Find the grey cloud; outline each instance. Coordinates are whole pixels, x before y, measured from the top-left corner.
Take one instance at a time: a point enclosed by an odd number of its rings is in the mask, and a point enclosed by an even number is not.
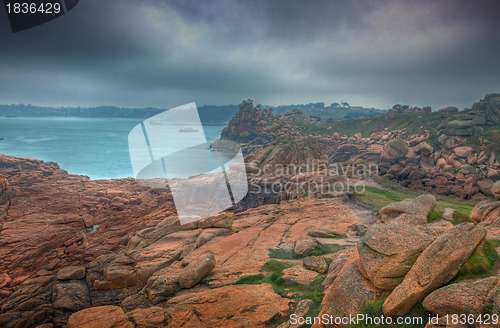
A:
[[[168,107],[195,100],[200,104],[228,104],[251,98],[260,103],[283,104],[313,101],[333,102],[342,99],[355,104],[385,108],[397,102],[438,107],[447,105],[468,106],[488,92],[500,91],[500,66],[497,58],[500,48],[499,1],[371,1],[365,0],[343,1],[201,1],[188,0],[139,2],[130,0],[85,0],[65,16],[35,29],[13,34],[5,24],[0,24],[0,40],[2,47],[0,54],[0,103],[11,102],[60,105],[94,105],[103,104]]]

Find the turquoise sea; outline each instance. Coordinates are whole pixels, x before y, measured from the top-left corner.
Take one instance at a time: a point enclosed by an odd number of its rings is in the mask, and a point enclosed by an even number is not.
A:
[[[74,174],[88,175],[91,179],[104,179],[132,177],[133,175],[128,146],[128,135],[132,128],[141,123],[141,119],[64,118],[0,117],[0,154],[38,159],[57,162],[62,169]],[[203,127],[208,143],[220,138],[220,132],[224,126],[218,125],[204,125]],[[223,154],[218,154],[214,152],[214,156],[223,156]]]

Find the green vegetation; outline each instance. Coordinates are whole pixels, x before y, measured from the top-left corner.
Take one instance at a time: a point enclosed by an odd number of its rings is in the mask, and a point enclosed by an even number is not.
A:
[[[291,267],[291,265],[285,262],[280,261],[273,259],[271,259],[264,264],[260,270],[262,272],[281,272],[287,268]]]
[[[385,189],[381,189],[374,187],[366,187],[364,192],[356,194],[356,197],[363,202],[372,205],[376,211],[391,203],[398,202],[405,199],[417,197],[421,195],[428,194],[427,192],[414,190],[404,187],[394,182],[377,177],[372,178]],[[457,198],[434,194],[437,201],[435,211],[440,214],[444,208],[452,208],[460,212],[465,215],[469,215],[474,205],[474,201],[469,201]]]
[[[460,270],[455,278],[452,282],[457,282],[468,279],[477,278],[483,278],[495,275],[498,273],[498,265],[499,256],[496,249],[500,241],[496,241],[484,240],[477,248]]]
[[[405,317],[413,323],[411,323],[398,325],[385,323],[386,324],[375,324],[370,322],[360,323],[356,325],[350,325],[346,327],[351,328],[421,328],[425,327],[429,316],[429,312],[424,309],[421,302],[420,302],[415,305]],[[382,307],[385,301],[385,297],[366,304],[361,313],[367,317],[375,318],[379,318],[383,316]],[[417,323],[417,320],[422,322],[421,324]]]
[[[313,281],[303,295],[301,299],[308,299],[313,300],[308,311],[304,317],[309,317],[313,318],[318,317],[321,310],[321,303],[323,299],[324,295],[321,289],[321,285],[326,277],[326,274],[322,274]],[[305,324],[300,326],[302,328],[311,327],[312,325]]]
[[[321,285],[326,277],[326,273],[321,274],[306,288],[298,286],[287,286],[282,278],[284,270],[292,265],[283,261],[279,261],[275,259],[271,259],[264,264],[260,270],[262,272],[266,272],[266,274],[261,273],[259,274],[241,277],[235,284],[238,285],[243,284],[252,285],[266,283],[271,284],[275,293],[285,298],[292,298],[288,295],[293,293],[293,298],[297,303],[305,299],[309,299],[313,301],[306,315],[307,316],[315,317],[320,313],[321,303],[324,295],[321,291]],[[273,318],[272,322],[267,323],[271,327],[275,327],[284,321],[286,319],[279,316],[279,318]],[[306,324],[301,327],[311,327]]]
[[[336,244],[324,244],[319,242],[316,246],[312,251],[307,254],[303,255],[299,255],[294,253],[292,254],[287,253],[284,249],[269,249],[271,259],[281,259],[285,260],[298,259],[302,259],[308,256],[317,256],[334,253],[340,250],[343,246]]]

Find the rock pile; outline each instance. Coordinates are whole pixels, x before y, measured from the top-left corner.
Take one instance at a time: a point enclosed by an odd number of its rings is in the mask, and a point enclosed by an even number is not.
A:
[[[475,250],[484,240],[487,232],[484,226],[471,223],[464,223],[454,226],[450,224],[428,224],[426,218],[436,205],[434,196],[422,196],[414,199],[388,205],[380,211],[379,222],[370,227],[345,262],[340,272],[335,272],[332,282],[326,290],[320,315],[327,314],[336,317],[346,317],[360,313],[366,305],[379,299],[385,299],[383,306],[383,314],[390,317],[405,316],[415,304],[422,301],[426,309],[434,314],[443,315],[457,313],[491,313],[491,309],[500,306],[499,300],[494,300],[498,277],[488,278],[480,282],[468,281],[458,284],[447,285],[456,275]]]

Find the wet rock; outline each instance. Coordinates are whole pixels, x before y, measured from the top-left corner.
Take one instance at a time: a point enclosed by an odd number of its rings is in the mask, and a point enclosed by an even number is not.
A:
[[[83,279],[85,276],[86,271],[85,267],[79,266],[69,266],[60,269],[57,274],[57,279],[62,280],[76,280]]]
[[[82,310],[71,315],[68,320],[67,327],[68,328],[134,328],[134,324],[129,321],[122,309],[116,306],[101,306],[99,307],[93,307]]]
[[[386,300],[383,306],[384,314],[391,317],[404,315],[419,301],[423,299],[432,292],[455,277],[462,265],[463,265],[486,235],[486,231],[483,227],[475,225],[471,223],[463,223],[449,230],[438,238],[420,255],[415,263],[405,277],[402,283],[395,288]]]
[[[390,223],[388,224],[376,224],[372,226],[362,238],[358,241],[358,250],[361,262],[367,273],[370,280],[376,287],[386,290],[391,290],[401,283],[406,275],[421,253],[436,239],[416,226],[407,224]]]

